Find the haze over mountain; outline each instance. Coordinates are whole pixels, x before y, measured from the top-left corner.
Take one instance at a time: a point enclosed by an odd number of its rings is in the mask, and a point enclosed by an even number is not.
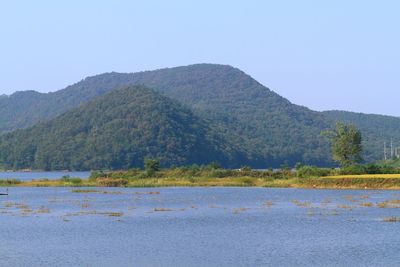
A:
[[[63,148],[58,150],[58,159],[63,158],[66,153],[73,158],[74,150],[61,145],[62,140],[70,140],[76,132],[72,129],[79,129],[87,127],[69,117],[84,116],[88,128],[92,127],[89,117],[102,117],[101,110],[96,113],[92,111],[98,97],[120,88],[136,85],[144,85],[164,95],[162,102],[169,101],[180,104],[191,116],[193,124],[200,125],[195,129],[203,129],[196,138],[207,141],[208,160],[199,156],[197,162],[190,154],[168,153],[164,151],[165,147],[159,146],[159,151],[146,152],[142,151],[138,157],[129,156],[131,160],[123,159],[119,165],[117,154],[110,155],[103,164],[93,159],[79,159],[88,162],[83,165],[77,163],[78,159],[67,159],[64,165],[61,159],[54,163],[34,166],[54,169],[67,168],[79,169],[96,168],[115,168],[139,166],[139,159],[148,156],[160,156],[166,165],[176,164],[205,163],[218,159],[224,166],[235,167],[246,165],[259,168],[278,166],[286,162],[291,165],[297,162],[321,165],[332,165],[328,143],[320,134],[322,130],[330,128],[339,120],[352,122],[359,126],[364,135],[367,161],[381,159],[381,151],[378,147],[383,138],[394,137],[400,138],[400,119],[395,117],[336,112],[317,112],[301,106],[295,105],[259,83],[238,69],[226,65],[204,64],[187,66],[128,74],[116,73],[107,73],[87,78],[60,91],[45,94],[32,91],[18,92],[6,98],[0,98],[0,131],[4,133],[17,129],[29,127],[41,121],[48,121],[37,126],[5,135],[1,140],[1,144],[8,152],[3,154],[2,161],[6,161],[9,167],[31,167],[36,160],[31,159],[24,163],[22,150],[29,148],[23,148],[24,139],[30,139],[33,145],[29,147],[35,152],[32,157],[40,157],[38,146],[52,146],[37,140],[46,136],[45,140],[55,140],[56,136],[49,136],[48,131],[55,133],[61,132],[58,144]],[[117,137],[119,129],[124,129],[124,122],[113,127],[114,134],[103,134],[104,142],[116,143],[129,147],[131,146]],[[133,105],[128,102],[121,102],[118,108],[121,113],[130,114]],[[185,129],[180,132],[163,132],[163,139],[186,134]],[[105,102],[124,96],[113,94],[100,99]],[[102,119],[112,121],[119,117],[113,110],[113,115]],[[142,103],[129,98],[139,111]],[[128,140],[134,143],[140,140],[144,148],[148,146],[147,142],[139,139]],[[106,153],[107,148],[102,146],[101,153]],[[160,110],[156,118],[164,112]],[[75,142],[70,147],[78,147]],[[189,127],[188,132],[195,133]],[[150,113],[151,109],[143,109]],[[95,153],[87,153],[94,157]],[[84,141],[86,146],[90,141]],[[67,125],[72,128],[66,130]],[[173,160],[174,156],[180,160]]]

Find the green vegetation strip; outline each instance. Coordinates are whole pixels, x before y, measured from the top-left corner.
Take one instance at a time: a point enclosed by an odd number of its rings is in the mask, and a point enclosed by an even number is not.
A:
[[[196,187],[228,186],[235,187],[276,187],[283,188],[287,187],[302,188],[333,188],[344,189],[348,188],[361,189],[400,189],[400,171],[396,168],[373,166],[352,166],[347,168],[337,169],[318,168],[311,166],[298,166],[296,170],[282,169],[278,171],[269,170],[263,171],[252,170],[247,167],[237,170],[222,169],[216,165],[195,166],[166,169],[160,169],[156,162],[149,161],[145,170],[135,169],[123,171],[114,171],[110,172],[94,171],[88,179],[73,178],[66,176],[58,180],[50,180],[46,179],[27,181],[21,181],[13,179],[5,180],[0,180],[0,186],[7,187],[15,186],[36,187],[167,187],[171,186]],[[76,193],[89,193],[116,194],[117,192],[89,189],[72,189]]]

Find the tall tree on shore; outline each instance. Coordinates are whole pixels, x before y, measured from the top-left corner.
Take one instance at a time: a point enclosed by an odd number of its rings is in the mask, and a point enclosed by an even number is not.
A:
[[[361,157],[362,149],[362,135],[360,131],[352,124],[337,123],[335,128],[336,129],[324,132],[324,135],[328,136],[331,142],[332,146],[332,154],[333,160],[337,162],[342,166],[347,166],[352,165],[358,163],[362,161],[362,155]]]

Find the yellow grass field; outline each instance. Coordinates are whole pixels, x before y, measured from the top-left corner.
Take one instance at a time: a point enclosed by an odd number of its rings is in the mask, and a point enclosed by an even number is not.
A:
[[[400,178],[400,174],[364,174],[360,175],[344,175],[330,176],[327,177],[331,178],[341,178],[339,179],[348,178],[352,179],[363,178],[368,178],[372,179],[381,178],[392,178],[390,179],[396,178]]]

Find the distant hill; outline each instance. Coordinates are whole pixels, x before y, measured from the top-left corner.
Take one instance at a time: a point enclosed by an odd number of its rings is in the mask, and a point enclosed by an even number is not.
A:
[[[142,166],[144,158],[148,157],[160,159],[163,164],[168,166],[198,163],[205,164],[215,161],[228,165],[240,159],[239,155],[230,154],[234,151],[224,151],[225,141],[216,135],[205,122],[179,103],[144,87],[130,87],[107,94],[47,122],[40,123],[30,128],[17,131],[1,136],[0,155],[1,162],[6,163],[6,167],[15,169],[30,168],[50,170],[55,169],[117,169]]]
[[[350,113],[345,111],[346,116],[339,112],[317,112],[301,106],[295,105],[259,83],[243,72],[230,66],[211,64],[197,64],[193,65],[127,74],[119,73],[107,73],[87,78],[60,91],[44,94],[32,91],[18,92],[10,96],[0,98],[0,132],[7,132],[32,126],[39,122],[44,122],[77,108],[111,91],[128,86],[144,85],[179,103],[210,129],[210,133],[221,138],[226,154],[224,164],[231,166],[249,165],[256,168],[277,167],[284,163],[293,165],[297,162],[327,166],[333,166],[330,155],[329,143],[319,134],[323,130],[332,128],[336,121],[342,120],[354,122],[363,132],[366,150],[365,158],[369,161],[381,159],[380,148],[382,127],[386,127],[386,136],[398,137],[400,127],[400,119],[393,117]],[[360,115],[362,119],[355,119]]]

